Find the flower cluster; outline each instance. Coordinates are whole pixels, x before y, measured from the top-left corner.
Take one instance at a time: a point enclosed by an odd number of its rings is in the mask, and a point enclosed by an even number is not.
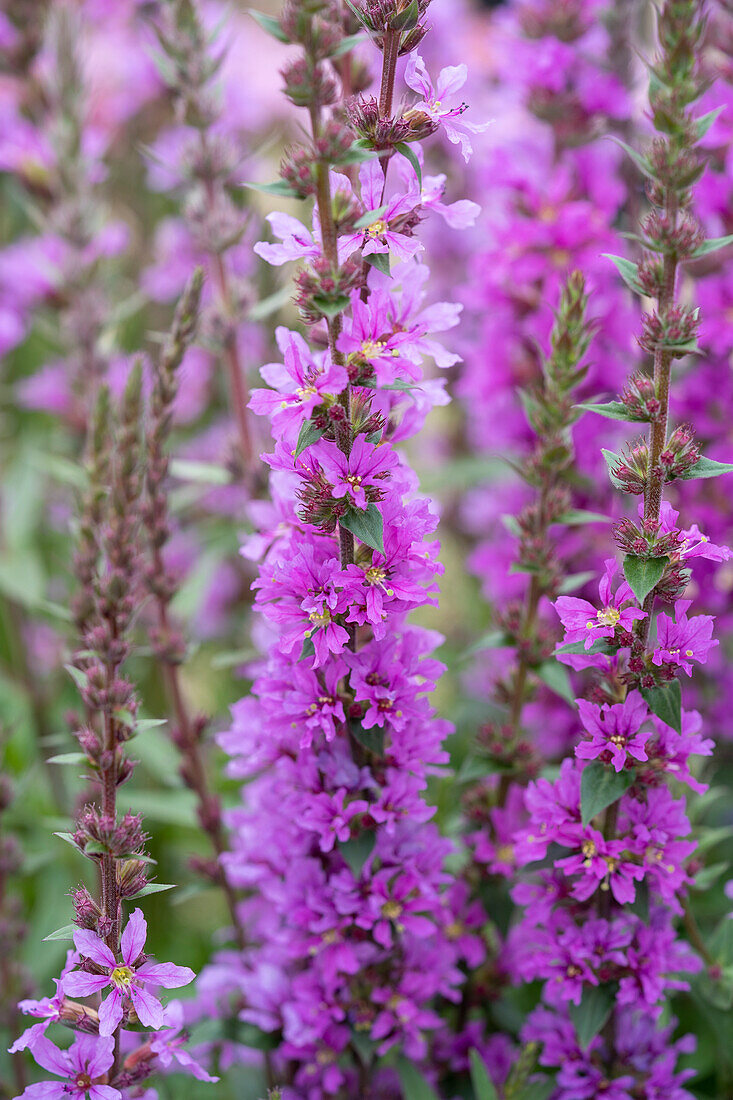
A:
[[[713,645],[711,615],[688,615],[692,601],[683,598],[696,557],[724,560],[730,551],[714,545],[696,528],[677,527],[678,514],[663,499],[664,484],[677,477],[712,476],[720,471],[697,451],[679,471],[666,459],[681,432],[668,430],[673,361],[680,353],[680,340],[672,330],[679,312],[676,295],[678,265],[702,251],[701,233],[690,211],[691,186],[704,169],[695,147],[699,131],[690,107],[703,91],[694,59],[702,28],[695,3],[666,3],[659,12],[659,46],[649,98],[657,134],[648,153],[634,157],[649,179],[647,194],[655,209],[641,221],[645,253],[639,265],[629,265],[627,281],[657,300],[641,344],[654,352],[654,377],[635,389],[646,394],[644,409],[625,400],[598,408],[603,415],[649,423],[649,440],[634,446],[644,457],[634,474],[613,454],[607,459],[613,484],[630,495],[644,494],[637,525],[626,519],[617,528],[617,542],[626,551],[621,579],[615,558],[607,561],[597,603],[562,595],[554,604],[565,632],[558,656],[575,670],[593,670],[586,696],[576,700],[582,737],[556,780],[539,779],[528,787],[525,802],[530,821],[515,834],[517,863],[524,868],[543,860],[545,867],[511,891],[525,915],[510,935],[513,973],[522,980],[542,980],[544,1005],[530,1015],[521,1033],[526,1041],[543,1043],[541,1065],[558,1067],[558,1097],[686,1095],[662,1033],[649,1030],[672,990],[688,988],[686,975],[700,969],[703,961],[677,933],[675,920],[687,911],[686,892],[693,879],[691,828],[683,801],[669,786],[680,782],[704,791],[692,770],[692,756],[711,754],[712,742],[702,738],[700,714],[681,706],[680,674],[706,662]],[[657,599],[673,606],[655,616]]]
[[[235,968],[201,978],[205,990],[241,991],[247,999],[240,1018],[280,1037],[270,1064],[275,1080],[294,1085],[297,1095],[370,1094],[394,1076],[375,1063],[396,1044],[415,1062],[426,1058],[430,1036],[441,1024],[431,1005],[436,997],[456,999],[462,960],[482,957],[482,941],[461,926],[463,893],[448,891],[444,861],[450,847],[429,821],[435,811],[424,800],[428,770],[448,760],[440,745],[449,724],[436,718],[428,699],[443,668],[431,653],[440,640],[435,633],[408,624],[410,611],[434,602],[441,570],[432,538],[438,520],[395,444],[417,433],[432,405],[445,402],[442,382],[423,377],[426,355],[442,367],[455,361],[434,338],[457,323],[457,306],[425,303],[427,274],[416,227],[432,208],[467,225],[478,211],[474,204],[441,204],[445,179],[422,177],[422,154],[407,144],[401,121],[419,110],[437,124],[458,125],[458,115],[431,102],[393,115],[395,61],[401,53],[411,54],[409,73],[425,73],[413,50],[422,33],[421,13],[392,2],[380,5],[383,72],[377,141],[347,130],[336,112],[323,112],[336,96],[336,72],[347,63],[339,44],[346,30],[336,4],[288,5],[276,30],[301,43],[304,52],[284,69],[286,91],[293,101],[311,106],[312,145],[291,152],[282,172],[288,182],[299,164],[302,194],[315,194],[312,230],[291,216],[271,215],[268,220],[278,243],[259,243],[255,251],[271,264],[305,261],[297,280],[300,313],[310,325],[310,341],[283,327],[276,336],[283,360],[261,369],[268,388],[253,391],[251,408],[270,419],[276,450],[268,456],[272,505],[257,507],[259,534],[245,545],[244,553],[262,557],[255,602],[269,628],[267,657],[255,670],[252,694],[234,707],[234,723],[221,742],[233,758],[232,775],[249,778],[242,808],[232,813],[233,850],[225,862],[231,881],[256,892],[244,906],[251,946]],[[458,87],[465,72],[442,73],[441,85]],[[351,103],[349,118],[369,108]]]

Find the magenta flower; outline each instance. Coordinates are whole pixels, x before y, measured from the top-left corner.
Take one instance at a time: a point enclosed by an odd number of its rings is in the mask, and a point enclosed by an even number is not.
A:
[[[434,87],[423,59],[418,54],[413,54],[408,61],[405,74],[405,80],[409,87],[423,96],[425,102],[418,107],[436,122],[441,123],[449,141],[460,146],[463,158],[467,162],[473,150],[470,135],[485,131],[489,123],[476,124],[467,122],[462,117],[468,106],[464,102],[450,104],[445,100],[452,100],[465,83],[467,78],[467,67],[463,65],[446,67],[439,74],[436,87]]]
[[[124,1008],[131,1002],[141,1024],[158,1031],[164,1024],[163,1008],[159,1000],[146,989],[147,985],[175,988],[186,985],[196,976],[191,969],[170,964],[155,964],[142,955],[147,933],[147,924],[139,907],[131,915],[121,937],[122,964],[117,961],[109,947],[99,936],[88,930],[79,930],[73,935],[77,950],[97,968],[94,972],[79,970],[68,974],[63,981],[64,993],[73,996],[89,996],[111,985],[112,991],[101,1004],[99,1011],[100,1036],[111,1036],[122,1021]]]
[[[89,1034],[79,1034],[70,1050],[61,1051],[43,1035],[33,1044],[33,1055],[38,1065],[64,1079],[58,1082],[43,1082],[31,1085],[19,1096],[17,1100],[84,1100],[89,1097],[93,1100],[120,1100],[121,1094],[118,1089],[105,1084],[93,1083],[111,1067],[114,1059],[114,1039],[110,1037],[100,1037]]]
[[[383,197],[384,175],[380,165],[376,158],[365,162],[360,171],[361,195],[366,212],[374,211],[374,220],[364,228],[354,233],[346,235],[339,240],[339,252],[346,255],[360,247],[365,255],[391,253],[402,262],[410,259],[423,249],[422,243],[413,236],[401,231],[401,227],[406,220],[421,203],[420,194],[414,189],[405,194],[398,192],[385,201]]]
[[[648,716],[648,706],[638,691],[631,691],[623,703],[600,707],[584,699],[576,700],[584,728],[591,736],[591,740],[580,742],[575,751],[578,758],[587,760],[594,759],[606,753],[610,753],[611,762],[616,772],[620,772],[624,767],[629,755],[638,761],[647,761],[648,757],[644,747],[649,734],[639,732],[641,726]]]
[[[61,1007],[64,1001],[63,986],[63,979],[79,962],[79,957],[76,951],[68,950],[65,964],[58,979],[54,979],[57,988],[55,994],[51,997],[44,997],[39,1000],[29,999],[22,1000],[18,1003],[18,1007],[23,1013],[40,1019],[42,1022],[32,1025],[24,1031],[9,1049],[9,1053],[15,1053],[34,1046],[40,1037],[44,1035],[49,1025],[61,1019]]]
[[[706,662],[710,649],[720,644],[712,638],[714,616],[701,615],[688,619],[686,612],[692,601],[680,600],[675,603],[675,616],[674,620],[665,613],[659,613],[657,624],[657,644],[652,659],[655,665],[669,664],[680,666],[689,676],[692,672],[691,660],[702,664]]]
[[[332,495],[336,498],[349,497],[355,507],[366,510],[368,503],[365,490],[369,487],[378,488],[388,475],[390,470],[398,464],[397,454],[390,447],[370,444],[364,435],[357,435],[348,457],[334,445],[318,453],[324,472],[332,483]]]
[[[646,618],[646,612],[635,606],[628,606],[634,599],[634,593],[625,580],[612,593],[612,581],[618,569],[618,564],[614,558],[605,562],[606,572],[599,583],[599,595],[602,606],[600,610],[585,600],[576,597],[560,596],[553,605],[566,631],[564,643],[571,644],[583,641],[585,649],[590,649],[599,638],[613,639],[616,629],[631,631],[635,620]]]
[[[276,339],[284,358],[284,364],[270,363],[263,366],[259,373],[272,389],[254,389],[248,406],[257,414],[270,416],[278,433],[289,442],[295,440],[301,425],[324,400],[326,395],[337,395],[345,389],[348,383],[348,377],[344,368],[334,364],[324,355],[314,357],[301,335],[280,326],[276,331]]]
[[[189,1073],[198,1080],[214,1084],[219,1078],[211,1075],[201,1066],[183,1046],[188,1038],[184,1025],[183,1007],[179,1001],[172,1001],[164,1008],[164,1024],[167,1029],[150,1041],[150,1049],[157,1055],[159,1063],[163,1068],[168,1069],[176,1062],[182,1071]]]

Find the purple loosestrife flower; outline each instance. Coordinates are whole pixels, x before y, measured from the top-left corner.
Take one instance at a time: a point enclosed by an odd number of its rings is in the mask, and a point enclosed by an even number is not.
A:
[[[601,638],[613,639],[617,630],[628,632],[632,630],[634,622],[646,618],[646,612],[631,604],[635,602],[634,592],[624,579],[612,592],[612,582],[618,570],[618,563],[614,558],[605,562],[606,571],[599,584],[599,596],[602,607],[598,609],[587,601],[576,597],[560,596],[554,606],[565,629],[564,645],[583,642],[586,650],[591,648],[595,641]]]
[[[163,1025],[163,1008],[159,1000],[146,989],[148,985],[175,988],[189,984],[196,975],[191,969],[169,963],[157,964],[148,960],[143,954],[147,933],[147,924],[139,907],[130,916],[121,937],[120,943],[122,962],[118,962],[105,942],[91,931],[84,929],[75,932],[74,941],[78,952],[102,973],[80,970],[69,973],[63,980],[63,991],[72,996],[89,996],[111,986],[112,990],[103,1001],[99,1010],[100,1036],[111,1036],[122,1021],[125,1007],[131,1002],[139,1020],[145,1026],[158,1031]]]
[[[574,751],[579,759],[589,760],[609,755],[616,773],[624,768],[629,755],[637,761],[648,761],[644,746],[650,734],[640,732],[640,728],[648,716],[648,705],[638,692],[632,690],[622,703],[600,707],[584,699],[576,700],[585,732],[591,735],[591,740],[581,742]]]
[[[463,117],[468,105],[462,102],[456,105],[454,101],[455,95],[466,83],[468,73],[465,65],[447,67],[441,70],[435,88],[428,74],[424,60],[418,55],[413,55],[408,62],[405,74],[405,80],[409,87],[423,96],[424,102],[418,105],[418,109],[425,112],[430,119],[441,124],[449,141],[460,146],[463,157],[467,163],[473,150],[470,136],[482,132],[488,127],[488,123],[477,124],[466,121]]]
[[[73,950],[68,950],[65,964],[58,979],[54,979],[57,988],[55,994],[51,998],[45,997],[39,1000],[27,999],[18,1002],[18,1008],[25,1014],[40,1018],[43,1022],[33,1025],[24,1031],[9,1049],[9,1053],[16,1053],[34,1045],[37,1039],[44,1034],[50,1024],[61,1019],[61,1008],[64,1000],[63,985],[63,980],[68,973],[79,965],[79,954]]]
[[[425,247],[418,239],[400,230],[400,226],[420,205],[420,194],[415,188],[405,193],[400,191],[393,193],[386,201],[382,198],[385,181],[384,173],[378,161],[373,158],[362,165],[359,175],[362,201],[366,213],[374,211],[374,220],[362,230],[348,234],[340,239],[339,246],[347,255],[360,247],[363,256],[391,253],[401,263],[413,258]]]
[[[398,464],[398,457],[390,447],[368,442],[365,436],[359,435],[354,442],[348,457],[334,445],[320,444],[316,452],[325,473],[332,482],[332,494],[334,498],[348,497],[355,507],[365,511],[368,504],[365,491],[369,487],[380,488],[391,470]]]
[[[332,363],[326,353],[314,357],[301,335],[279,326],[276,332],[276,340],[284,358],[284,364],[272,363],[264,365],[260,372],[264,380],[273,389],[254,389],[248,406],[257,414],[270,416],[281,432],[284,440],[295,442],[302,424],[323,401],[325,397],[339,395],[346,387],[349,379],[344,368]]]
[[[680,666],[689,677],[692,673],[691,660],[702,664],[706,662],[710,650],[719,644],[712,636],[714,618],[705,614],[688,618],[686,613],[691,604],[689,600],[678,600],[675,604],[675,619],[661,612],[657,621],[657,642],[652,659],[655,665]]]
[[[189,1039],[184,1026],[183,1008],[180,1002],[173,1000],[164,1009],[164,1030],[150,1040],[150,1048],[157,1057],[159,1063],[164,1069],[177,1068],[201,1081],[212,1083],[219,1081],[219,1077],[211,1076],[182,1045]]]
[[[121,1100],[122,1094],[118,1089],[105,1084],[93,1083],[110,1069],[114,1060],[114,1040],[111,1036],[107,1037],[89,1035],[79,1035],[69,1050],[61,1051],[45,1037],[40,1038],[33,1044],[33,1055],[38,1065],[64,1079],[58,1082],[46,1082],[30,1085],[17,1100],[87,1100]]]

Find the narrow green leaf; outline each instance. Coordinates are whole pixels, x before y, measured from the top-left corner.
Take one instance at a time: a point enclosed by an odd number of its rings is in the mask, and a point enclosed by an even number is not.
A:
[[[271,35],[284,44],[289,44],[291,40],[281,26],[278,20],[254,9],[249,9],[249,13],[264,30]]]
[[[363,867],[373,851],[376,843],[376,831],[366,831],[362,830],[354,837],[344,842],[339,843],[337,849],[349,866],[356,879],[360,877]]]
[[[415,28],[419,22],[420,14],[419,6],[417,0],[411,0],[408,6],[390,18],[390,28],[394,30],[403,31],[411,30]]]
[[[382,273],[388,276],[390,275],[390,255],[388,251],[384,253],[372,253],[365,257],[366,261],[373,267]]]
[[[333,317],[343,312],[349,307],[350,299],[345,294],[333,299],[319,295],[315,295],[312,300],[313,303],[324,316]]]
[[[603,254],[605,258],[609,259],[614,264],[626,285],[635,293],[641,296],[645,296],[646,292],[638,281],[638,265],[624,258],[610,254]]]
[[[86,762],[88,757],[82,752],[70,752],[61,754],[48,758],[46,762],[61,765],[78,765]]]
[[[357,46],[365,41],[364,37],[360,34],[355,34],[342,38],[327,56],[332,59],[340,57],[349,52]]]
[[[625,142],[615,137],[613,139],[627,154],[640,171],[649,178],[653,178],[653,170],[647,158]]]
[[[670,559],[666,556],[651,558],[645,558],[634,555],[627,555],[624,561],[624,574],[627,581],[641,605],[647,595],[651,592],[662,577]]]
[[[78,930],[76,926],[70,923],[55,930],[43,938],[43,942],[47,942],[63,940],[71,941],[73,938],[73,933]]]
[[[490,1077],[484,1061],[476,1049],[471,1049],[469,1055],[471,1080],[474,1092],[475,1100],[499,1100],[498,1094]]]
[[[681,686],[679,680],[675,679],[668,683],[650,688],[642,688],[641,693],[652,712],[660,718],[667,725],[681,733]]]
[[[612,517],[603,514],[590,511],[580,510],[573,510],[563,514],[557,518],[556,522],[568,526],[583,525],[587,523],[609,523],[613,522]]]
[[[163,892],[176,888],[176,884],[153,883],[149,883],[134,895],[131,896],[131,899],[141,898],[153,894]]]
[[[231,483],[232,477],[229,470],[218,464],[180,459],[173,459],[170,464],[170,469],[173,476],[182,480],[217,485],[226,485]]]
[[[733,463],[725,463],[703,457],[701,457],[698,462],[687,471],[681,475],[681,480],[703,479],[719,476],[726,473],[733,472]]]
[[[167,724],[168,719],[135,719],[136,728],[139,732],[163,726]]]
[[[690,259],[696,259],[712,253],[733,244],[733,235],[729,235],[721,238],[712,238],[701,243],[695,251],[691,254]]]
[[[566,594],[575,591],[582,587],[597,576],[597,571],[584,571],[579,573],[569,574],[564,577],[558,589],[559,594]]]
[[[574,407],[595,413],[609,419],[631,422],[637,422],[644,421],[645,418],[641,418],[632,414],[622,402],[599,403],[601,404],[581,403],[574,406]]]
[[[699,117],[695,121],[695,127],[697,140],[701,140],[709,131],[716,120],[724,109],[724,106],[721,106]]]
[[[422,169],[418,158],[415,152],[407,142],[400,142],[395,145],[395,149],[403,155],[409,162],[415,171],[418,182],[418,186],[422,191]]]
[[[284,197],[296,197],[291,185],[286,180],[279,180],[271,183],[258,183],[249,181],[242,184],[245,187],[263,193]]]
[[[429,1083],[415,1065],[404,1057],[400,1057],[397,1064],[398,1073],[404,1096],[404,1100],[439,1100],[438,1096]]]
[[[536,671],[539,679],[548,687],[559,696],[572,704],[575,699],[575,693],[572,687],[567,667],[556,660],[551,659],[542,663]]]
[[[311,635],[305,637],[303,643],[299,660],[301,660],[315,656],[315,647]]]
[[[570,643],[559,647],[554,651],[556,655],[566,654],[573,655],[595,655],[599,654],[610,655],[617,653],[617,646],[610,644],[610,640],[602,638],[594,642],[587,650],[583,642]]]
[[[79,850],[75,842],[71,833],[67,832],[55,832],[52,834],[63,840],[70,845],[77,851]]]
[[[489,632],[481,637],[464,651],[461,656],[465,658],[487,649],[502,648],[512,645],[512,642],[505,632],[500,630],[495,630]]]
[[[304,422],[301,427],[298,438],[295,451],[295,457],[298,457],[302,452],[321,438],[325,430],[317,428],[313,422],[309,419]]]
[[[369,503],[366,510],[352,509],[339,520],[340,525],[350,531],[364,544],[385,555],[385,549],[383,535],[383,517],[375,503]]]
[[[617,988],[615,983],[607,984],[603,983],[597,986],[587,986],[583,992],[580,1005],[569,1004],[569,1013],[574,1025],[580,1046],[585,1049],[593,1039],[601,1030],[609,1018],[615,1004]]]
[[[599,761],[592,761],[583,770],[581,780],[581,819],[584,826],[588,825],[592,818],[621,797],[633,782],[635,776],[633,771],[623,771],[619,773]]]
[[[610,480],[615,487],[621,489],[623,488],[623,484],[613,473],[613,467],[617,465],[620,461],[619,455],[609,450],[602,448],[602,453],[608,467]]]
[[[360,229],[363,228],[368,228],[371,224],[380,219],[387,209],[386,204],[376,209],[368,211],[357,220],[354,224],[354,228]]]
[[[68,664],[63,666],[74,681],[78,688],[82,691],[86,689],[87,685],[87,675],[81,670],[72,665]]]

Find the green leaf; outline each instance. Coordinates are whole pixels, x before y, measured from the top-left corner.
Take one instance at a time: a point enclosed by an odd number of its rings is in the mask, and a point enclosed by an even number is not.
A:
[[[725,108],[721,106],[699,117],[695,121],[696,136],[698,141],[707,134],[718,117]]]
[[[63,840],[74,848],[78,852],[79,850],[73,838],[73,834],[66,832],[61,832],[59,831],[52,834]]]
[[[475,1100],[499,1100],[498,1094],[489,1075],[485,1063],[476,1048],[469,1051],[471,1080],[474,1092]]]
[[[517,1100],[549,1100],[549,1097],[556,1091],[556,1082],[545,1077],[536,1081],[529,1082],[518,1096]]]
[[[580,1046],[585,1049],[593,1039],[601,1030],[609,1018],[615,1004],[617,987],[615,983],[590,986],[584,988],[580,1005],[569,1004],[569,1014],[574,1025]]]
[[[138,732],[163,726],[167,724],[168,720],[166,719],[135,719],[136,728]]]
[[[386,252],[384,253],[372,253],[365,257],[366,261],[373,267],[382,273],[388,276],[390,275],[390,254]]]
[[[217,485],[227,485],[231,483],[233,477],[228,469],[218,464],[180,459],[171,459],[170,470],[173,476],[182,480]]]
[[[76,684],[80,691],[84,691],[87,686],[87,677],[86,673],[72,665],[66,664],[64,667]]]
[[[298,457],[303,451],[316,442],[323,436],[325,429],[318,429],[311,419],[303,421],[299,434],[295,451],[295,457]]]
[[[357,220],[354,224],[354,228],[360,229],[363,228],[367,228],[374,222],[380,219],[387,209],[387,205],[384,205],[376,209],[368,211]]]
[[[247,311],[247,319],[254,322],[258,322],[266,319],[286,305],[291,298],[292,294],[290,286],[286,285],[279,290],[258,301]]]
[[[727,861],[711,864],[703,868],[697,872],[691,885],[691,889],[698,891],[706,891],[712,887],[724,873],[727,877],[730,869],[730,865]]]
[[[649,178],[654,178],[653,170],[648,158],[620,139],[614,137],[613,139],[618,145],[622,147],[627,154],[640,171]]]
[[[357,33],[343,38],[331,51],[327,56],[332,59],[340,57],[347,53],[365,41],[363,35]]]
[[[48,757],[46,762],[61,765],[76,765],[86,763],[87,759],[86,755],[82,752],[70,752]]]
[[[611,402],[598,404],[586,403],[580,403],[573,407],[596,413],[608,419],[632,422],[637,422],[645,420],[645,418],[636,416],[621,402]]]
[[[315,656],[315,647],[312,638],[309,633],[304,639],[299,660],[303,660]]]
[[[245,182],[241,186],[264,193],[284,197],[296,197],[291,185],[286,180],[280,180],[270,183]]]
[[[407,142],[400,142],[395,145],[395,149],[407,159],[415,171],[418,182],[418,186],[422,191],[422,169],[418,158],[415,152]]]
[[[355,740],[370,752],[378,756],[384,756],[385,738],[384,727],[375,726],[369,729],[365,729],[360,721],[351,718],[349,725],[350,730]]]
[[[358,835],[344,842],[338,843],[337,849],[350,867],[355,878],[358,879],[367,860],[373,852],[376,842],[376,833],[372,830],[362,830]]]
[[[311,301],[325,317],[334,317],[343,312],[350,306],[350,299],[345,295],[338,296],[337,298],[328,298],[321,295],[315,295]]]
[[[397,1064],[397,1069],[405,1100],[439,1100],[438,1096],[429,1083],[415,1065],[404,1057],[400,1057]]]
[[[599,654],[608,655],[616,654],[618,647],[610,644],[610,640],[602,638],[594,642],[587,650],[583,642],[570,643],[559,647],[554,651],[556,655],[564,654],[579,655],[595,655]]]
[[[615,265],[625,284],[635,293],[641,296],[646,296],[646,292],[638,281],[638,269],[637,264],[624,258],[610,254],[603,254],[605,258],[610,259]]]
[[[76,926],[70,923],[55,930],[43,938],[43,942],[66,940],[71,941],[73,938],[73,933],[78,930]]]
[[[733,244],[733,235],[729,235],[721,238],[712,238],[701,243],[690,256],[689,259],[696,259],[714,252]]]
[[[647,595],[653,590],[662,577],[670,559],[666,556],[651,558],[645,558],[634,555],[626,555],[624,562],[624,574],[627,581],[641,605]]]
[[[572,687],[567,667],[556,660],[551,659],[542,663],[536,671],[539,679],[555,693],[572,704],[575,699],[575,693]]]
[[[575,591],[583,586],[590,581],[597,577],[597,571],[585,571],[566,575],[561,582],[557,592],[564,594]]]
[[[568,526],[582,525],[588,523],[609,523],[613,522],[612,517],[603,514],[590,511],[580,510],[573,510],[563,514],[557,518],[556,522]]]
[[[176,888],[176,884],[171,884],[157,883],[149,883],[134,895],[131,896],[131,899],[141,898],[153,894],[163,892]]]
[[[290,44],[290,39],[281,26],[278,20],[254,9],[249,9],[249,13],[264,30],[281,42],[286,44]]]
[[[619,455],[609,450],[602,448],[602,453],[608,467],[610,480],[615,487],[620,489],[624,488],[623,484],[613,473],[613,467],[615,466],[621,461]]]
[[[504,631],[498,630],[494,630],[484,635],[466,649],[462,656],[469,656],[487,649],[502,648],[512,645],[512,641]]]
[[[419,22],[420,14],[419,6],[417,0],[411,0],[408,6],[390,18],[390,28],[394,30],[403,31],[411,30],[415,28]]]
[[[633,783],[635,776],[635,772],[623,770],[619,773],[599,761],[592,761],[583,770],[581,780],[581,818],[583,826],[587,826],[593,817],[618,800]]]
[[[680,479],[685,480],[708,478],[719,476],[726,473],[733,472],[733,463],[723,463],[703,457],[701,457],[698,462],[683,474],[681,475]]]
[[[366,510],[352,509],[339,520],[339,524],[355,535],[364,544],[378,551],[384,555],[385,549],[383,535],[383,517],[375,503],[369,503]]]
[[[650,688],[642,688],[641,693],[653,713],[659,717],[667,725],[681,733],[681,686],[679,680],[675,679],[668,683]]]

